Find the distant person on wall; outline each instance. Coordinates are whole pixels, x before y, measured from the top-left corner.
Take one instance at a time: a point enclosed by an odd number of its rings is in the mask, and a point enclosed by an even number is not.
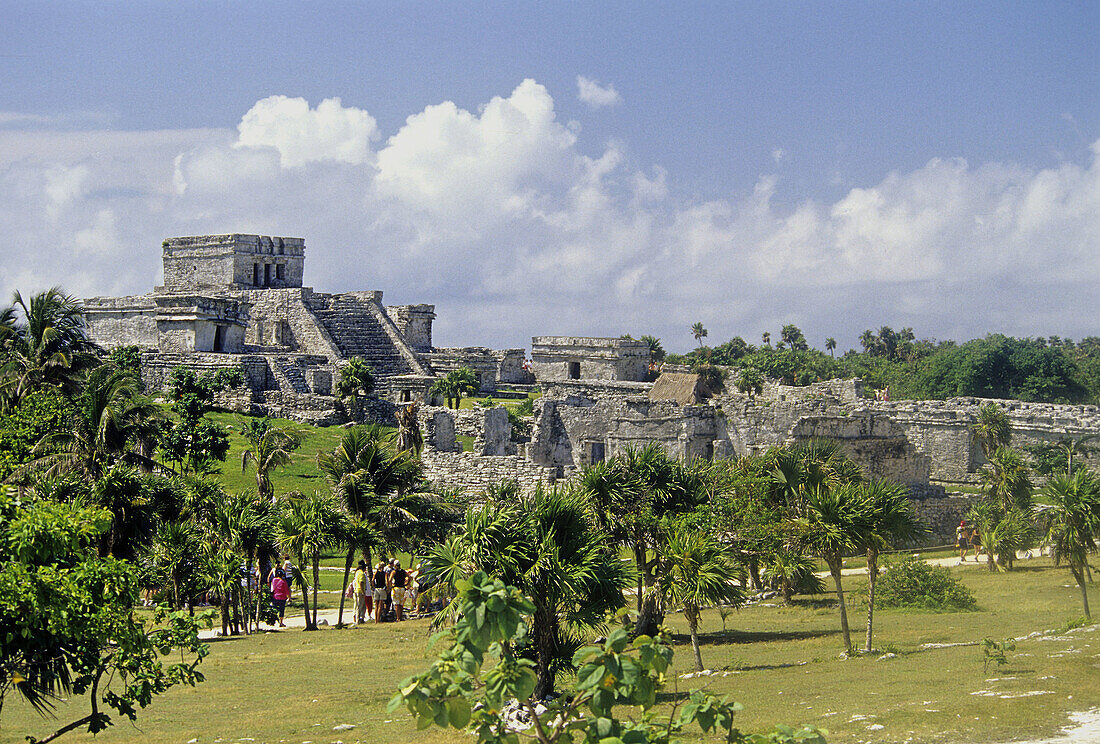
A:
[[[372,583],[374,606],[375,622],[381,622],[384,615],[384,608],[386,597],[386,576],[383,563],[379,563],[376,568],[373,575]]]
[[[352,580],[354,604],[354,609],[355,625],[366,622],[367,604],[367,589],[366,566],[366,562],[360,559]]]
[[[270,587],[272,598],[272,603],[278,613],[278,627],[286,627],[284,620],[286,603],[290,597],[290,589],[284,573],[281,568],[277,568],[271,581]]]
[[[959,525],[956,529],[956,546],[960,552],[960,564],[966,560],[966,555],[969,549],[971,532],[965,519],[960,521]],[[974,559],[977,560],[977,554]]]
[[[398,560],[394,558],[393,565],[393,570],[391,574],[392,590],[392,600],[394,607],[396,621],[401,621],[404,619],[403,614],[403,607],[405,600],[406,590],[406,586],[408,579],[408,574],[402,567]]]

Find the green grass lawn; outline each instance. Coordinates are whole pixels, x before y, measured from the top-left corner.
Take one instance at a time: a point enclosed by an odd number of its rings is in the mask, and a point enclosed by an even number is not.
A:
[[[292,455],[291,463],[287,467],[274,470],[271,477],[277,494],[289,491],[304,491],[328,487],[316,466],[317,454],[324,452],[330,452],[337,447],[346,430],[341,426],[318,427],[285,419],[273,419],[274,423],[292,430],[301,437],[301,445]],[[230,429],[230,451],[218,477],[228,491],[256,491],[255,468],[250,464],[248,469],[242,473],[241,457],[246,445],[244,438],[240,435],[240,420],[245,417],[225,412],[215,412],[208,415],[210,419]]]
[[[702,644],[703,664],[728,675],[685,680],[673,677],[664,696],[665,705],[681,700],[689,689],[704,686],[719,694],[728,694],[746,706],[739,720],[744,731],[766,729],[775,722],[808,723],[829,729],[829,742],[1001,742],[1050,734],[1066,722],[1066,712],[1100,707],[1100,630],[1019,641],[1006,667],[984,669],[978,647],[921,648],[926,643],[971,643],[986,637],[1002,639],[1061,627],[1081,614],[1079,595],[1066,569],[1053,569],[1047,559],[1034,559],[1011,573],[990,573],[977,565],[951,569],[976,593],[979,611],[945,614],[880,610],[876,613],[875,647],[898,654],[893,658],[865,657],[842,660],[837,614],[830,598],[805,599],[788,608],[770,602],[732,612],[724,628],[717,610],[704,613]],[[262,742],[467,742],[467,735],[434,729],[418,732],[405,711],[390,715],[384,708],[399,681],[429,664],[427,620],[350,629],[294,630],[212,642],[211,655],[201,666],[208,680],[194,689],[172,690],[140,715],[138,728],[122,721],[93,740],[100,743],[257,741]],[[0,724],[0,742],[15,742],[54,730],[19,701],[8,700]],[[677,675],[691,670],[690,648],[681,616],[672,614],[667,621],[675,634]],[[850,613],[855,638],[862,640],[864,610],[855,605]],[[846,588],[859,592],[863,577],[847,577]],[[69,734],[63,741],[91,743],[93,737]],[[333,732],[335,725],[355,724],[353,731]],[[64,721],[83,714],[61,708]]]

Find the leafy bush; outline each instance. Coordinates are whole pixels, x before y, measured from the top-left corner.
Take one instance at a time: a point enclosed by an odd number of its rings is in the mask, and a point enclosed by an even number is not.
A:
[[[0,419],[0,480],[6,479],[18,468],[34,459],[33,450],[45,436],[70,428],[70,420],[73,415],[73,406],[60,391],[51,387],[34,391],[25,396],[14,409]],[[48,454],[44,450],[38,454]]]
[[[976,601],[969,589],[952,577],[946,568],[927,564],[910,556],[897,563],[889,565],[876,587],[876,601],[881,607],[914,608],[949,611],[972,610],[976,608]]]

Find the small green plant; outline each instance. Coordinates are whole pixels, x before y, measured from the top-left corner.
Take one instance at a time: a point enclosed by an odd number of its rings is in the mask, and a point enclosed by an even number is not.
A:
[[[723,631],[726,631],[728,618],[733,614],[733,610],[728,607],[720,607],[718,610],[722,623],[723,627]]]
[[[1069,620],[1054,630],[1055,634],[1061,634],[1073,629],[1083,627],[1089,623],[1088,619],[1084,617],[1081,617]]]
[[[1008,661],[1007,655],[1009,651],[1015,650],[1015,642],[1011,639],[1006,639],[1002,641],[996,641],[986,636],[979,644],[983,654],[983,673],[987,673],[989,662],[995,662],[999,666],[1007,665]]]
[[[540,701],[532,698],[536,682],[533,662],[518,655],[516,649],[528,636],[528,620],[535,611],[534,604],[517,589],[478,572],[456,584],[460,608],[453,628],[441,635],[451,641],[427,672],[406,679],[388,705],[391,712],[403,706],[412,714],[419,729],[435,726],[469,731],[480,742],[519,743],[521,735],[502,712],[507,705],[524,710],[531,726],[526,737],[547,744],[674,742],[693,724],[734,744],[825,744],[823,732],[810,727],[796,729],[779,725],[767,734],[745,735],[734,726],[734,714],[742,709],[739,704],[697,689],[668,716],[658,715],[653,709],[670,667],[673,651],[666,638],[641,635],[632,640],[626,628],[613,629],[601,644],[579,648],[572,660],[577,669],[574,687],[559,697]],[[633,715],[619,715],[618,708],[632,708]]]
[[[943,611],[963,611],[976,609],[976,601],[969,589],[952,576],[946,568],[930,565],[908,555],[899,562],[888,565],[886,572],[878,581],[876,601],[880,607],[925,609]]]

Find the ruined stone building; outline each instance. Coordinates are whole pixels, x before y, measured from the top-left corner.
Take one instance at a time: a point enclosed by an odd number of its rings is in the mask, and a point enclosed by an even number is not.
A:
[[[584,467],[623,453],[627,448],[657,443],[674,457],[707,459],[760,453],[773,446],[820,438],[832,440],[872,478],[886,478],[907,486],[918,514],[940,540],[949,540],[959,519],[970,508],[970,498],[961,492],[978,484],[985,456],[971,428],[985,400],[967,397],[943,401],[874,401],[864,397],[860,380],[835,380],[802,387],[787,387],[771,381],[760,394],[751,397],[731,390],[703,401],[691,375],[678,375],[663,384],[610,379],[560,379],[539,379],[542,396],[535,402],[533,436],[513,454],[499,447],[506,421],[487,422],[470,421],[483,413],[470,412],[462,424],[477,437],[474,453],[458,453],[453,443],[453,413],[433,408],[425,462],[430,475],[452,486],[479,488],[495,479],[514,478],[526,487],[567,479]],[[1100,413],[1096,406],[1037,404],[997,400],[1005,408],[1013,427],[1015,445],[1022,446],[1100,432]],[[480,436],[476,426],[487,427],[488,434]]]
[[[170,238],[162,243],[164,284],[144,295],[116,298],[98,297],[84,300],[85,317],[90,338],[107,349],[133,344],[143,349],[143,373],[152,388],[159,388],[175,366],[184,365],[201,370],[240,367],[247,381],[240,409],[289,416],[319,423],[335,423],[341,416],[332,394],[337,369],[352,356],[362,357],[374,371],[378,396],[395,403],[425,396],[434,376],[463,365],[475,369],[484,390],[493,390],[499,383],[528,382],[524,349],[497,351],[486,348],[436,348],[432,343],[433,304],[385,306],[381,290],[328,294],[304,286],[305,241],[300,238],[231,234]]]

